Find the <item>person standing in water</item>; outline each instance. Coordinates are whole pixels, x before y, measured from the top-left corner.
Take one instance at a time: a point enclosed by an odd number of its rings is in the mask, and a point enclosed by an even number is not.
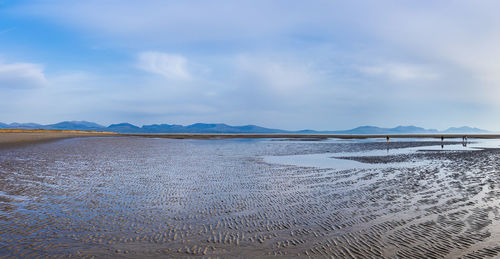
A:
[[[386,139],[387,139],[387,143],[389,143],[389,136],[387,136]]]

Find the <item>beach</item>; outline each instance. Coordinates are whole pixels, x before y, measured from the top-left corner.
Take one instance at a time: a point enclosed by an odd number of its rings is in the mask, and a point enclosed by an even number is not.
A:
[[[500,196],[499,174],[500,142],[471,140],[465,147],[460,139],[441,140],[432,138],[394,139],[388,144],[385,139],[254,139],[250,138],[226,139],[178,139],[131,136],[83,137],[63,134],[58,140],[0,149],[0,256],[15,257],[66,256],[106,258],[183,257],[207,258],[243,256],[265,258],[315,257],[354,258],[458,258],[496,257],[500,251],[500,208],[497,201]]]

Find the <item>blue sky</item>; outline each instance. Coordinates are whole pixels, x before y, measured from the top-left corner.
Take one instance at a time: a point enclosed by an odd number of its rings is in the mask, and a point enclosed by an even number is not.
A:
[[[47,0],[18,1],[0,0],[0,121],[51,123],[67,120],[86,120],[106,124],[128,121],[138,125],[155,123],[188,124],[199,122],[220,122],[236,125],[249,124],[288,129],[344,129],[362,125],[374,125],[388,127],[411,124],[431,128],[443,129],[452,126],[470,125],[500,131],[500,123],[496,119],[500,114],[500,18],[497,14],[500,5],[498,1],[306,1],[224,1],[161,1],[93,0],[81,1]]]

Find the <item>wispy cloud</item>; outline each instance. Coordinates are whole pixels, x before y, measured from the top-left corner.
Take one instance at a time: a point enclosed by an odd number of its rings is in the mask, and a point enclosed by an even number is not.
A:
[[[46,85],[47,84],[47,80],[43,71],[43,67],[39,64],[27,63],[0,63],[0,88],[7,89],[19,89],[34,88]]]
[[[388,63],[384,64],[380,64],[371,66],[363,66],[359,67],[359,70],[369,76],[382,77],[391,80],[403,81],[408,80],[430,80],[439,78],[439,74],[428,69],[422,66],[410,64],[396,63]]]
[[[144,71],[152,73],[161,75],[168,79],[181,80],[188,80],[192,78],[188,70],[188,62],[186,58],[180,55],[175,54],[171,54],[159,52],[147,51],[149,52],[143,52],[139,54],[137,66]]]
[[[238,72],[244,80],[250,79],[260,86],[261,88],[273,91],[277,91],[279,94],[286,95],[305,88],[311,88],[317,83],[318,75],[316,71],[306,63],[293,60],[283,60],[260,57],[252,57],[248,55],[241,55],[236,57],[236,68]]]

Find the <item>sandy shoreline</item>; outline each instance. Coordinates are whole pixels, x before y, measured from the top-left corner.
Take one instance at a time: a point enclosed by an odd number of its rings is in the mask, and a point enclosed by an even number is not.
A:
[[[0,148],[10,147],[14,147],[23,145],[46,142],[65,138],[84,137],[111,136],[118,135],[114,133],[104,132],[76,131],[41,130],[0,130]]]

